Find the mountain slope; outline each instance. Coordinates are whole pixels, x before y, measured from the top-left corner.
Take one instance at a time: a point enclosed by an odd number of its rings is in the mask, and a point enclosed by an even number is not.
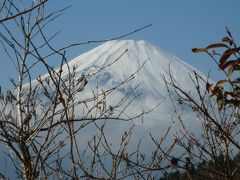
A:
[[[102,89],[106,90],[120,83],[129,77],[134,74],[134,78],[123,86],[119,88],[117,96],[121,97],[129,91],[134,90],[135,94],[142,93],[141,97],[136,100],[135,104],[129,112],[138,112],[143,110],[141,109],[151,109],[160,103],[161,104],[158,108],[155,115],[150,115],[152,119],[156,119],[157,114],[171,114],[172,107],[163,77],[165,77],[166,81],[170,81],[169,71],[171,73],[171,77],[185,90],[194,94],[195,87],[190,77],[194,77],[194,72],[196,72],[204,77],[204,75],[195,68],[176,57],[164,51],[152,44],[144,41],[123,40],[119,41],[110,41],[88,52],[77,57],[68,63],[71,70],[72,66],[77,66],[76,71],[79,75],[83,73],[87,74],[88,73],[93,74],[98,72],[96,76],[89,81],[93,90],[97,85]],[[115,102],[116,95],[114,95],[109,97],[109,105]],[[68,74],[67,67],[63,66],[63,76]],[[136,90],[134,89],[138,84],[139,86]],[[162,119],[171,119],[169,118],[163,117]],[[174,91],[171,87],[170,91]],[[148,123],[150,123],[149,119]]]
[[[144,41],[122,40],[120,41],[110,41],[103,44],[94,49],[79,56],[70,61],[67,65],[63,65],[61,70],[62,74],[62,79],[68,79],[69,71],[75,69],[75,78],[80,80],[83,75],[87,78],[88,84],[73,98],[77,105],[75,106],[74,118],[84,119],[88,116],[98,118],[104,108],[109,110],[112,106],[114,109],[114,113],[107,117],[120,117],[126,119],[144,114],[143,119],[133,121],[123,122],[109,121],[109,138],[117,139],[118,134],[123,132],[133,124],[136,126],[135,131],[136,137],[141,138],[145,137],[150,132],[158,136],[159,132],[163,132],[171,125],[173,132],[180,127],[178,119],[179,115],[185,122],[185,126],[195,133],[199,132],[200,122],[189,106],[187,106],[182,109],[182,105],[178,104],[179,97],[176,94],[176,90],[171,86],[166,87],[166,84],[172,80],[193,97],[197,101],[199,101],[195,86],[193,80],[195,75],[194,72],[205,78],[203,74],[193,67],[176,57],[164,51],[152,44]],[[44,94],[39,90],[39,100],[44,101]],[[199,90],[205,90],[205,85],[201,82]],[[40,79],[46,79],[50,76],[46,74]],[[105,98],[102,92],[110,92]],[[98,107],[98,102],[101,98],[101,106]],[[32,84],[37,84],[39,83],[36,79]],[[90,137],[86,132],[83,136]],[[61,69],[56,69],[57,73]],[[119,133],[115,132],[117,128]],[[87,112],[91,109],[91,113]],[[38,112],[41,114],[41,110]]]
[[[175,90],[171,87],[167,90],[164,78],[168,82],[172,80],[176,81],[184,90],[192,94],[192,96],[197,98],[195,90],[195,86],[192,81],[191,76],[194,80],[194,72],[195,72],[203,77],[205,76],[195,68],[176,57],[162,50],[149,42],[143,41],[123,40],[119,41],[110,41],[103,44],[94,49],[75,58],[62,67],[62,75],[63,79],[67,78],[69,72],[68,69],[75,69],[76,76],[80,78],[82,74],[89,75],[88,84],[83,92],[78,96],[78,100],[93,96],[93,94],[98,94],[100,90],[106,91],[117,86],[131,77],[134,77],[117,88],[112,94],[107,97],[107,106],[115,106],[126,94],[130,92],[129,100],[134,96],[138,96],[125,111],[127,115],[136,115],[144,111],[150,110],[158,106],[157,109],[145,116],[145,120],[144,127],[151,127],[157,125],[167,124],[171,121],[174,110],[170,99],[169,94],[173,95]],[[201,85],[200,89],[204,89],[204,84],[199,84]],[[41,78],[48,78],[48,73]],[[81,114],[76,114],[76,116],[81,116]],[[188,116],[187,112],[184,116]]]
[[[105,150],[111,148],[114,153],[118,152],[120,145],[124,143],[123,138],[130,131],[131,138],[126,148],[129,150],[129,155],[137,150],[145,152],[149,160],[156,144],[152,140],[149,133],[159,141],[167,131],[169,126],[172,126],[171,130],[165,140],[166,147],[174,142],[176,129],[180,128],[176,112],[179,112],[184,120],[184,124],[190,131],[195,133],[199,132],[199,127],[200,123],[188,107],[182,109],[176,103],[173,107],[173,101],[178,102],[175,89],[170,86],[167,88],[166,83],[172,80],[176,81],[181,87],[197,99],[195,90],[195,86],[191,78],[196,72],[204,77],[204,75],[193,67],[182,61],[176,57],[162,50],[150,43],[143,41],[122,40],[124,41],[109,41],[94,49],[77,57],[61,68],[58,68],[53,71],[51,77],[55,76],[55,81],[60,80],[54,86],[52,80],[49,80],[49,74],[44,75],[40,78],[24,86],[27,95],[22,98],[27,104],[26,111],[34,115],[30,122],[27,115],[24,119],[24,123],[28,123],[32,134],[25,141],[30,141],[32,137],[39,143],[45,142],[47,134],[53,137],[54,141],[49,138],[50,142],[55,148],[55,144],[65,145],[61,150],[60,154],[64,160],[64,166],[67,170],[70,166],[68,156],[64,155],[69,153],[71,142],[68,137],[76,137],[76,151],[80,150],[88,166],[89,158],[94,153],[92,148],[90,148],[89,143],[94,145],[96,139],[102,142],[99,149],[104,155],[98,158],[105,160],[106,164],[111,166],[111,159],[105,159]],[[87,83],[85,87],[81,89],[68,88],[71,84],[75,84],[81,78],[86,76]],[[203,84],[200,84],[200,89],[204,90]],[[75,78],[68,80],[72,74]],[[138,118],[131,118],[144,114]],[[62,73],[60,78],[58,73]],[[28,88],[30,84],[32,89]],[[100,139],[104,136],[104,140]],[[59,158],[56,154],[55,158]],[[73,91],[74,96],[71,96]],[[172,99],[168,96],[171,95]]]
[[[189,87],[190,91],[192,88],[189,82],[189,74],[192,74],[193,71],[199,72],[192,66],[182,61],[178,58],[162,50],[150,43],[143,41],[123,40],[121,41],[113,41],[107,42],[100,46],[84,54],[77,57],[68,63],[70,67],[77,65],[78,67],[76,71],[79,72],[90,70],[93,72],[98,69],[107,66],[119,57],[123,53],[125,54],[115,63],[110,67],[104,70],[110,74],[104,74],[102,78],[101,77],[102,83],[100,84],[105,85],[109,81],[113,82],[113,77],[115,81],[122,80],[130,75],[136,71],[146,60],[148,61],[143,67],[137,75],[137,80],[143,82],[142,87],[146,90],[150,90],[154,95],[159,96],[161,93],[163,82],[159,75],[165,75],[167,79],[170,70],[172,75],[176,81],[181,83],[185,87]],[[107,75],[112,75],[111,78]],[[127,50],[126,54],[124,52]]]

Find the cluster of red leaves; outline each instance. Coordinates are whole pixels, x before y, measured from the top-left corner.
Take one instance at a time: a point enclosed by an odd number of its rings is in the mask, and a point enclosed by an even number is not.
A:
[[[195,48],[191,50],[195,53],[199,53],[203,52],[208,54],[218,65],[220,70],[224,72],[226,76],[226,78],[218,81],[217,83],[213,84],[207,83],[206,86],[207,91],[213,96],[217,97],[218,110],[219,109],[220,110],[228,105],[233,105],[231,106],[238,107],[240,104],[240,79],[239,74],[236,73],[240,71],[240,47],[236,45],[231,33],[227,28],[226,30],[228,35],[224,37],[220,43],[211,44],[209,45],[205,48]],[[216,53],[220,48],[223,49],[220,53]],[[208,51],[212,50],[212,52]]]

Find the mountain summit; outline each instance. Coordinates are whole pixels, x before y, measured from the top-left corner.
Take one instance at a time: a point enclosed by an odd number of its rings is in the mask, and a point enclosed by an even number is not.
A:
[[[141,40],[142,41],[126,40],[122,40],[118,41],[110,41],[105,43],[94,49],[75,58],[69,62],[69,67],[77,66],[76,72],[79,73],[83,73],[83,72],[92,74],[101,69],[103,69],[99,75],[99,84],[102,86],[109,86],[122,81],[126,78],[130,76],[137,71],[139,71],[135,74],[135,78],[132,83],[141,83],[141,89],[144,90],[144,94],[149,93],[157,97],[161,96],[165,96],[163,76],[168,80],[170,80],[169,73],[171,73],[172,78],[177,82],[183,87],[190,91],[194,88],[191,82],[190,76],[195,72],[202,75],[204,75],[192,66],[188,64],[176,57],[162,50],[156,46],[151,43]],[[67,74],[67,70],[63,74]],[[63,70],[68,68],[64,67]]]
[[[96,89],[96,85],[100,89],[106,90],[124,81],[131,76],[135,77],[117,89],[115,93],[108,97],[108,104],[112,105],[124,96],[127,92],[131,91],[133,95],[141,94],[141,96],[134,101],[133,106],[129,111],[131,113],[135,113],[153,108],[159,104],[158,110],[149,115],[147,122],[150,126],[160,122],[163,123],[172,118],[166,117],[172,114],[172,104],[169,98],[169,91],[175,92],[171,87],[168,91],[164,80],[168,81],[173,80],[177,82],[183,89],[194,94],[195,86],[192,81],[191,77],[193,77],[195,72],[203,76],[205,76],[192,66],[188,64],[176,57],[162,50],[151,43],[144,41],[124,40],[116,41],[109,41],[99,46],[94,49],[79,56],[70,61],[68,65],[63,65],[63,76],[67,76],[69,66],[71,70],[75,66],[76,75],[79,76],[82,74],[89,74],[93,75],[89,80],[89,88],[92,90]]]
[[[35,124],[47,130],[50,126],[57,125],[52,128],[57,134],[59,129],[64,129],[62,137],[69,136],[66,126],[74,128],[74,136],[76,134],[77,143],[84,147],[88,147],[89,140],[95,143],[95,137],[99,137],[104,127],[104,137],[106,137],[109,144],[117,151],[124,134],[130,129],[131,131],[131,142],[127,148],[134,150],[139,144],[141,139],[141,148],[148,152],[152,152],[152,149],[155,145],[149,135],[149,133],[158,139],[171,127],[169,131],[170,136],[166,139],[166,143],[171,143],[176,137],[174,136],[178,129],[183,127],[179,124],[184,120],[184,127],[197,134],[199,130],[200,123],[193,112],[192,114],[193,109],[186,104],[180,102],[179,97],[175,89],[167,83],[173,81],[186,92],[191,94],[197,101],[196,88],[193,82],[194,77],[196,73],[203,76],[198,70],[176,57],[164,51],[152,44],[144,41],[123,40],[121,41],[110,41],[103,44],[98,47],[75,58],[67,64],[51,72],[51,79],[48,73],[34,81],[31,88],[36,92],[36,113],[39,120]],[[74,124],[65,120],[68,114],[70,116],[69,120],[74,119]],[[201,83],[198,90],[204,90],[205,86]],[[65,150],[69,150],[70,142],[66,142],[68,143]],[[178,122],[180,115],[182,119]],[[81,149],[85,152],[85,148]],[[81,86],[83,84],[87,86]]]
[[[115,106],[125,97],[130,101],[134,99],[129,107],[126,103],[127,108],[124,110],[126,117],[135,115],[154,109],[154,111],[144,116],[144,128],[168,127],[172,122],[174,112],[172,100],[177,101],[177,98],[173,99],[169,98],[169,93],[174,98],[175,89],[170,86],[166,88],[166,82],[174,81],[184,90],[189,93],[192,93],[192,97],[198,97],[193,93],[196,93],[196,88],[192,80],[195,76],[195,72],[203,77],[205,76],[192,66],[172,55],[162,50],[151,43],[144,41],[122,40],[118,41],[109,41],[71,60],[67,65],[63,65],[62,70],[62,78],[67,79],[70,70],[74,69],[76,78],[80,78],[83,74],[88,77],[88,83],[84,90],[77,96],[77,100],[81,101],[87,98],[90,98],[104,91],[114,88],[114,92],[108,95],[106,99],[106,107]],[[76,111],[75,116],[81,116],[81,112],[86,112],[83,110]],[[48,74],[42,76],[42,79],[48,78]],[[192,120],[189,124],[190,125],[196,126]],[[200,89],[204,89],[205,86],[200,84]],[[189,113],[185,112],[183,116],[188,116]],[[33,84],[39,82],[35,80]],[[121,113],[121,108],[117,110]],[[191,117],[187,119],[196,119]]]
[[[110,41],[103,44],[94,49],[75,58],[69,62],[69,66],[78,65],[78,72],[89,69],[91,67],[99,68],[107,66],[111,63],[118,58],[120,58],[120,63],[116,63],[116,67],[111,67],[112,71],[116,73],[121,77],[128,72],[133,72],[147,60],[150,60],[142,67],[144,76],[148,76],[157,78],[157,74],[169,73],[169,70],[171,70],[173,74],[177,81],[182,81],[186,80],[186,76],[193,71],[197,71],[195,68],[176,57],[162,50],[156,46],[148,42],[141,40],[142,41],[126,40],[122,40],[118,41]],[[123,54],[121,58],[121,54]]]

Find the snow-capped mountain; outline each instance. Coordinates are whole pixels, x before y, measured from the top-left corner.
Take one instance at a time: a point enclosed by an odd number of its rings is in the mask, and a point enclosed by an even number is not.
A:
[[[182,105],[178,104],[179,99],[176,95],[176,90],[171,86],[166,87],[166,82],[174,81],[184,90],[189,93],[198,101],[198,96],[193,81],[195,75],[194,72],[205,78],[204,74],[197,70],[197,69],[176,57],[162,50],[151,43],[145,41],[123,40],[117,41],[109,41],[75,58],[65,65],[63,65],[61,70],[57,68],[55,72],[61,72],[62,79],[68,81],[69,74],[74,68],[75,79],[80,79],[84,75],[88,82],[84,90],[77,93],[74,99],[76,105],[74,115],[75,118],[83,119],[87,117],[98,117],[99,113],[102,109],[111,107],[115,108],[114,113],[107,117],[120,117],[124,119],[130,119],[144,113],[143,117],[134,119],[134,121],[109,121],[106,129],[106,133],[111,141],[115,142],[123,132],[134,124],[135,125],[133,139],[141,139],[146,143],[144,147],[149,148],[148,141],[144,138],[149,138],[149,132],[154,135],[159,136],[165,132],[170,126],[173,133],[180,127],[178,119],[180,114],[184,121],[184,125],[191,131],[195,133],[199,132],[200,123],[190,107],[182,109]],[[84,139],[88,139],[93,136],[96,131],[90,126],[78,133]],[[102,92],[110,92],[104,100],[104,104],[96,108],[96,104],[103,96]],[[44,94],[40,89],[38,97],[44,103]],[[45,74],[41,78],[44,82],[48,80],[49,75]],[[205,85],[200,80],[200,90],[205,90]],[[33,86],[39,84],[38,80],[32,82]],[[43,114],[40,106],[38,114]],[[95,109],[88,112],[95,105]],[[42,103],[42,107],[48,104]],[[77,103],[85,101],[87,103]],[[26,83],[25,88],[29,87]],[[103,112],[102,117],[106,115]],[[169,93],[172,97],[170,99]],[[97,95],[99,98],[95,99]]]
[[[144,41],[123,40],[119,41],[110,41],[103,44],[98,47],[75,58],[61,68],[55,69],[55,72],[61,72],[62,80],[69,84],[69,72],[74,71],[75,78],[78,79],[85,77],[88,82],[84,89],[75,94],[74,99],[75,103],[74,108],[74,117],[84,121],[78,121],[73,125],[76,129],[77,143],[81,145],[81,151],[85,151],[84,148],[88,146],[89,141],[99,134],[100,129],[97,124],[105,121],[99,121],[89,124],[87,118],[92,118],[103,109],[98,109],[98,100],[105,96],[104,103],[101,101],[101,108],[115,108],[109,118],[120,117],[127,119],[143,113],[145,116],[129,121],[119,121],[111,120],[106,123],[104,127],[105,133],[107,140],[113,149],[117,150],[118,146],[121,142],[121,136],[135,124],[128,148],[130,150],[135,151],[141,138],[141,150],[147,152],[151,152],[154,145],[151,140],[149,133],[158,139],[166,132],[169,126],[171,126],[172,133],[179,128],[176,119],[179,114],[175,114],[175,107],[178,111],[185,121],[185,126],[189,128],[193,133],[199,132],[199,127],[200,123],[192,115],[195,113],[190,113],[191,109],[182,109],[173,105],[173,101],[178,101],[175,90],[169,85],[167,89],[166,83],[172,80],[176,82],[182,89],[191,94],[193,98],[197,98],[195,85],[192,81],[195,72],[204,78],[205,76],[195,68],[176,57],[164,51],[152,44]],[[47,129],[49,125],[63,118],[65,114],[59,115],[57,110],[53,121],[48,122],[48,113],[50,120],[52,111],[48,109],[48,102],[44,103],[45,99],[51,102],[51,98],[47,98],[44,94],[44,89],[39,88],[37,91],[36,112],[39,121],[30,121],[33,128],[37,126]],[[66,141],[69,135],[63,131],[56,141],[63,141],[68,145],[63,148],[62,155],[69,150],[69,142]],[[51,93],[51,79],[49,83],[49,73],[41,77],[41,83],[46,83],[50,89],[47,93]],[[34,80],[31,84],[33,89],[39,84],[39,80]],[[40,132],[39,141],[41,142],[45,132]],[[96,107],[94,111],[88,112],[92,105]],[[174,136],[172,135],[167,140],[169,144]],[[24,89],[28,91],[29,84],[25,84]],[[200,84],[200,89],[205,90],[204,84]],[[44,123],[40,121],[42,117],[46,117]],[[172,94],[172,99],[168,95]],[[67,161],[64,166],[68,166]],[[83,101],[87,99],[91,101]],[[61,106],[57,108],[65,108]],[[58,127],[54,130],[58,131]],[[39,87],[45,86],[43,84]]]
[[[168,96],[168,92],[163,77],[169,82],[171,72],[171,78],[179,84],[182,88],[188,92],[194,93],[195,87],[190,77],[194,77],[194,71],[204,77],[204,75],[192,66],[188,64],[176,57],[162,50],[149,42],[143,41],[122,40],[118,41],[110,41],[105,43],[94,49],[75,58],[69,62],[68,67],[65,65],[63,68],[63,76],[67,76],[68,72],[67,68],[71,69],[76,66],[76,72],[79,76],[83,73],[88,74],[97,74],[88,81],[93,91],[96,85],[101,89],[106,90],[115,86],[133,75],[134,78],[122,86],[117,89],[117,95],[110,96],[109,100],[109,104],[114,104],[114,101],[123,95],[132,90],[134,94],[142,93],[141,97],[135,100],[134,111],[130,108],[132,112],[142,111],[142,109],[149,109],[154,107],[160,103],[160,105],[155,112],[157,117],[158,121],[165,121],[171,119],[164,117],[160,118],[159,115],[167,113],[171,114],[172,105]],[[146,124],[152,124],[152,121],[148,120]],[[136,89],[133,89],[138,85],[140,86]],[[170,86],[170,91],[174,91],[173,90]]]
[[[162,133],[170,126],[175,130],[177,122],[173,123],[173,120],[178,118],[174,112],[174,108],[168,93],[174,94],[175,91],[170,85],[168,91],[164,81],[164,77],[168,83],[172,78],[183,89],[192,94],[193,97],[197,99],[196,89],[191,77],[194,79],[194,72],[195,72],[205,78],[204,74],[197,70],[197,69],[176,57],[162,50],[151,43],[144,41],[122,40],[118,41],[110,41],[103,44],[90,51],[79,56],[70,61],[68,65],[63,65],[63,77],[68,75],[68,68],[71,69],[76,66],[76,76],[80,76],[83,74],[95,74],[89,78],[89,82],[86,87],[87,89],[83,91],[81,97],[92,96],[92,91],[96,91],[97,86],[99,91],[102,89],[106,91],[120,83],[132,75],[135,77],[116,89],[114,92],[107,97],[107,106],[113,106],[123,98],[126,93],[131,92],[126,104],[135,96],[142,94],[137,98],[126,108],[125,113],[126,117],[136,115],[144,111],[145,112],[154,108],[157,107],[153,112],[144,115],[143,121],[133,121],[136,125],[134,132],[138,138],[145,138],[150,132],[158,136]],[[179,110],[179,112],[187,122],[185,125],[189,127],[190,130],[196,133],[198,131],[200,123],[196,118],[192,117],[193,114],[189,108],[185,110]],[[129,123],[120,123],[112,122],[109,129],[110,137],[117,140],[117,135],[116,131],[120,131],[120,132],[129,127]],[[206,89],[204,84],[201,85],[200,89]],[[77,114],[76,115],[81,116],[81,114]]]
[[[141,83],[141,88],[144,92],[145,95],[150,94],[156,98],[160,96],[165,96],[164,82],[161,76],[163,75],[169,82],[169,71],[173,79],[184,87],[188,90],[193,90],[192,84],[188,81],[190,80],[189,75],[195,72],[201,73],[193,67],[176,57],[164,51],[152,44],[145,41],[122,40],[120,41],[109,41],[94,49],[77,57],[68,63],[69,67],[77,66],[76,72],[82,73],[87,72],[93,73],[102,68],[105,67],[99,76],[99,85],[105,87],[109,87],[114,84],[122,81],[134,73],[143,65],[143,66],[135,76],[135,80],[130,83]],[[64,70],[63,76],[67,74],[68,72],[64,66]],[[117,58],[119,60],[113,63]],[[109,66],[112,62],[114,65]]]
[[[145,116],[145,120],[144,127],[153,127],[165,125],[169,125],[169,122],[172,122],[173,108],[172,103],[169,97],[169,93],[174,93],[174,90],[170,85],[168,91],[164,79],[165,78],[166,82],[173,80],[187,92],[192,93],[193,97],[198,97],[193,93],[196,93],[195,86],[192,80],[194,77],[194,72],[204,77],[204,74],[198,71],[197,69],[176,57],[162,50],[156,46],[146,41],[123,40],[107,42],[90,51],[78,56],[62,67],[62,78],[64,79],[68,77],[69,70],[75,69],[76,76],[88,75],[88,84],[83,92],[78,96],[78,100],[93,96],[96,91],[106,91],[120,84],[125,81],[131,76],[131,79],[120,86],[110,95],[107,98],[107,105],[113,106],[117,103],[129,92],[131,97],[138,96],[125,111],[129,115],[135,115],[144,111],[150,110],[158,106],[154,111],[146,115]],[[43,79],[48,77],[48,73],[41,78]],[[36,80],[32,84],[39,83]],[[76,116],[81,116],[81,114],[76,114]],[[201,88],[204,89],[203,83]],[[189,116],[186,112],[185,116]]]

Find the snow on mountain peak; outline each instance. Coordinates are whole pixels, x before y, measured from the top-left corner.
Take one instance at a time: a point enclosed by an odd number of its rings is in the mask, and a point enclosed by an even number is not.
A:
[[[143,65],[143,66],[137,74],[136,72],[136,77],[133,81],[136,83],[141,83],[142,88],[147,92],[151,92],[155,96],[166,96],[161,92],[165,90],[163,90],[164,82],[161,76],[165,76],[168,81],[169,79],[169,70],[171,73],[172,77],[184,87],[190,90],[193,88],[188,81],[190,80],[189,75],[195,71],[201,74],[200,72],[190,65],[184,62],[178,58],[164,51],[152,44],[148,42],[142,40],[138,41],[130,40],[116,40],[112,41],[109,41],[88,52],[81,55],[75,58],[69,62],[69,67],[77,66],[76,72],[82,73],[84,72],[89,73],[87,72],[93,73],[102,68],[105,67],[99,76],[100,80],[100,85],[108,85],[116,83],[122,81],[129,76],[135,72]],[[119,58],[115,63],[114,61]],[[108,65],[113,64],[110,66]]]
[[[88,85],[78,98],[81,100],[92,95],[91,92],[101,90],[107,90],[117,86],[130,77],[133,76],[134,78],[120,86],[107,98],[107,105],[113,105],[118,103],[127,93],[131,92],[132,96],[142,95],[134,101],[126,113],[135,114],[141,113],[144,110],[149,110],[159,105],[158,109],[149,115],[147,115],[147,125],[153,126],[157,123],[165,123],[167,119],[171,121],[171,116],[173,112],[171,100],[169,98],[169,93],[174,92],[174,89],[167,89],[163,77],[168,81],[170,81],[170,77],[169,73],[171,73],[171,78],[175,80],[182,88],[188,92],[194,93],[195,87],[190,77],[194,77],[194,71],[203,76],[203,74],[193,67],[176,57],[162,50],[151,43],[142,40],[138,41],[130,40],[115,40],[113,41],[109,41],[75,58],[62,67],[62,77],[68,76],[68,68],[75,69],[76,76],[79,77],[83,74],[90,75],[88,81]],[[49,76],[47,74],[42,77],[43,79]],[[204,89],[203,84],[201,89]]]
[[[109,41],[71,60],[67,65],[63,65],[62,70],[62,78],[66,85],[68,81],[69,70],[74,69],[76,79],[80,78],[84,73],[86,75],[88,82],[83,91],[79,91],[74,98],[76,105],[74,113],[74,117],[81,119],[86,116],[87,111],[98,104],[93,97],[100,94],[104,94],[104,107],[115,107],[112,116],[124,118],[135,117],[143,113],[143,123],[139,119],[134,121],[135,126],[133,138],[136,143],[141,138],[145,144],[144,146],[147,150],[149,147],[149,139],[147,139],[150,131],[152,135],[158,136],[172,125],[173,132],[180,126],[177,122],[178,115],[174,113],[180,112],[182,117],[185,122],[185,127],[189,128],[192,132],[199,132],[199,127],[200,123],[196,117],[191,113],[192,109],[188,107],[183,109],[176,104],[173,109],[173,100],[177,102],[174,89],[170,87],[167,90],[165,82],[163,77],[165,77],[166,81],[170,81],[169,73],[171,73],[171,78],[175,80],[179,85],[183,89],[192,94],[193,98],[197,98],[195,85],[194,85],[190,76],[194,76],[194,71],[204,77],[204,75],[195,68],[176,57],[162,50],[156,46],[146,41],[120,40],[122,41]],[[111,142],[116,142],[122,132],[132,126],[133,121],[108,121],[109,125],[107,129],[107,135]],[[94,131],[87,129],[78,135],[83,141],[90,137]],[[96,112],[87,113],[87,116],[93,117],[100,110],[96,108]],[[103,91],[107,92],[110,88],[115,88],[106,97]],[[47,74],[41,77],[43,81],[50,76]],[[39,91],[39,99],[44,100],[41,95],[41,88]],[[124,81],[132,76],[135,77],[128,81]],[[206,87],[202,84],[199,89],[203,89]],[[173,99],[169,98],[169,93],[173,95]],[[39,83],[36,79],[32,84]],[[127,100],[122,103],[122,98]],[[149,110],[151,113],[144,113]],[[87,99],[92,99],[89,101],[84,101]],[[57,68],[55,72],[59,72]]]
[[[123,95],[132,90],[134,95],[142,93],[141,97],[137,99],[135,108],[130,110],[132,112],[138,112],[143,110],[141,109],[151,109],[160,103],[164,104],[164,108],[160,106],[160,111],[155,114],[169,114],[171,109],[172,109],[165,83],[162,76],[164,76],[167,81],[170,81],[169,71],[171,73],[171,77],[182,87],[189,92],[191,92],[196,89],[190,77],[194,75],[194,71],[201,75],[204,75],[193,67],[176,57],[162,50],[151,43],[142,40],[138,41],[130,40],[115,40],[113,41],[109,41],[71,60],[68,65],[71,69],[76,65],[76,75],[79,76],[83,74],[96,74],[90,78],[88,85],[92,91],[97,86],[101,89],[106,90],[115,86],[134,74],[134,78],[122,86],[118,88],[116,93],[108,98],[109,104],[114,104],[117,97],[122,98]],[[65,64],[63,67],[63,76],[68,75],[67,67]],[[139,85],[137,89],[134,88]]]

